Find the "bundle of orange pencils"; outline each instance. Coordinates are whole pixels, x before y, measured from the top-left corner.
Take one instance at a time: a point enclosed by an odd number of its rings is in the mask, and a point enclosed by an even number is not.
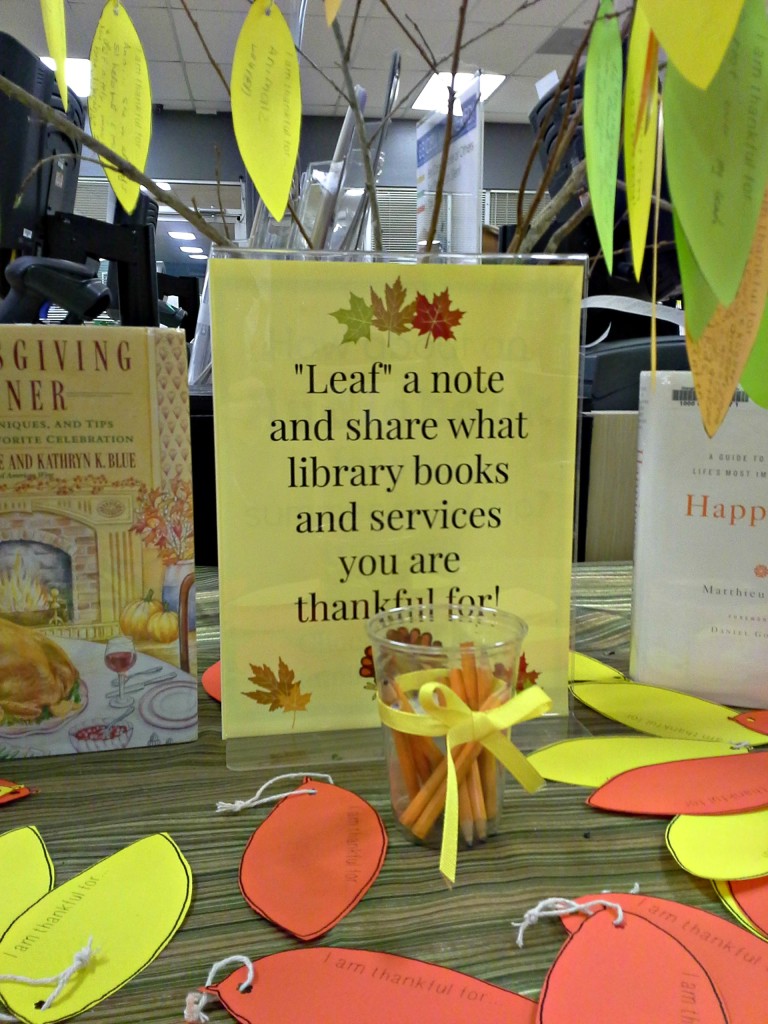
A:
[[[447,767],[446,754],[431,737],[412,735],[392,730],[391,734],[403,786],[409,801],[399,815],[399,822],[419,840],[428,841],[445,807]],[[478,742],[470,742],[455,748],[454,757],[458,784],[460,833],[467,846],[486,839],[489,832],[493,832],[499,809],[498,775],[499,767],[495,757]],[[446,682],[470,709],[486,711],[498,706],[509,696],[509,691],[499,686],[488,670],[478,667],[472,649],[467,649],[461,653],[461,665],[449,670]],[[401,712],[414,712],[413,706],[396,679],[391,683]]]

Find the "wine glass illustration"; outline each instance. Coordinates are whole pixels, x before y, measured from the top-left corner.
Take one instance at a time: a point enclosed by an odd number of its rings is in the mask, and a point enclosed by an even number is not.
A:
[[[125,693],[126,673],[135,664],[137,656],[133,640],[126,636],[117,636],[110,639],[106,645],[104,657],[105,665],[116,673],[116,679],[113,683],[117,690],[110,695],[109,706],[116,708],[126,708],[133,707],[135,701]]]

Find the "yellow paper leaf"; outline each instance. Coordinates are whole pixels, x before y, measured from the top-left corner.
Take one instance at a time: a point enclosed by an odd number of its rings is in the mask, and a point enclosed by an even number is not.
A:
[[[68,110],[68,93],[66,81],[66,61],[67,51],[64,0],[41,0],[41,8],[45,34],[50,56],[54,59],[56,66],[55,75],[62,101],[64,110]]]
[[[721,63],[735,30],[745,0],[641,0],[653,31],[671,61],[685,78],[700,89],[705,89],[710,83]]]
[[[638,6],[635,11],[628,52],[625,87],[623,140],[630,239],[635,276],[639,280],[646,245],[654,177],[658,120],[658,86],[657,47],[642,7]]]
[[[768,291],[768,189],[765,190],[760,214],[742,281],[734,301],[727,307],[719,304],[697,341],[686,334],[686,346],[704,427],[710,437],[714,435],[724,419],[762,323]]]
[[[754,746],[768,743],[768,737],[757,733],[732,720],[735,713],[732,708],[673,690],[629,681],[619,682],[578,682],[571,685],[571,691],[578,700],[608,718],[644,733],[659,737],[727,743],[748,743]]]
[[[342,5],[342,0],[324,0],[326,21],[328,26],[331,26],[335,19]]]
[[[602,736],[571,739],[543,747],[529,755],[529,761],[545,779],[588,787],[599,787],[621,772],[645,765],[704,757],[737,755],[744,752],[742,748],[735,750],[728,744],[694,740],[681,740],[643,736]]]
[[[98,140],[143,172],[146,166],[152,127],[152,104],[148,68],[142,45],[131,20],[122,4],[107,0],[100,17],[91,47],[91,95],[89,99],[89,114],[92,134]],[[128,213],[132,212],[138,199],[140,186],[112,168],[102,159],[102,165],[120,203]]]
[[[671,821],[666,830],[666,843],[675,860],[688,872],[701,878],[734,880],[760,877],[768,874],[768,845],[765,838],[768,831],[768,808],[755,811],[723,815],[679,815]]]
[[[0,998],[10,1012],[29,1024],[52,1024],[88,1009],[123,985],[157,956],[181,925],[191,902],[192,883],[190,867],[173,841],[167,834],[154,834],[127,847],[53,890],[18,918],[0,939],[0,975],[14,974],[34,978],[48,978],[69,967],[75,954],[92,938],[95,956],[65,985],[50,1008],[44,1011],[38,1007],[51,993],[53,985],[27,985],[11,981],[0,981]]]
[[[233,126],[239,150],[254,185],[272,217],[279,222],[285,213],[298,152],[301,112],[299,65],[290,29],[278,8],[271,0],[254,0],[236,43],[231,78],[231,95]]]
[[[579,652],[571,651],[569,657],[569,680],[573,682],[580,681],[622,680],[626,678],[617,670],[593,658]]]
[[[0,836],[0,876],[4,881],[0,891],[0,935],[4,932],[17,918],[52,889],[54,882],[54,868],[42,838],[35,827],[20,827]]]
[[[620,31],[612,0],[602,0],[590,37],[585,68],[583,116],[588,185],[594,218],[608,273],[612,275],[614,215],[618,162],[621,134],[621,112],[623,67]]]
[[[729,881],[725,880],[712,880],[712,884],[715,891],[725,907],[732,913],[741,924],[760,938],[768,941],[768,934],[749,918],[733,895]]]

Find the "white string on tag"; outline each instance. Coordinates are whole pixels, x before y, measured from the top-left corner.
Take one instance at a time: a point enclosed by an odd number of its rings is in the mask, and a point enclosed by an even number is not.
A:
[[[38,1009],[45,1010],[49,1009],[71,977],[88,964],[93,956],[92,937],[90,937],[85,947],[75,953],[71,964],[57,975],[45,978],[33,978],[12,974],[0,975],[0,983],[8,981],[37,986],[44,985],[55,985],[55,988]],[[14,1016],[0,1014],[0,1021],[9,1022],[15,1022],[19,1019]]]
[[[323,773],[298,772],[281,774],[265,782],[252,797],[246,800],[238,800],[231,803],[219,801],[216,806],[217,813],[227,812],[232,813],[238,813],[243,810],[279,801],[286,797],[302,795],[316,795],[316,790],[311,788],[294,790],[264,796],[264,791],[274,784],[285,780],[298,778],[303,779],[312,776],[326,780],[329,784],[333,784],[333,780],[330,775]]]
[[[215,996],[207,992],[192,992],[187,995],[184,1013],[184,1021],[188,1024],[208,1024],[209,1018],[204,1010],[208,1003],[214,1001]],[[236,954],[223,959],[213,964],[209,971],[205,987],[211,986],[219,972],[230,965],[237,964],[247,967],[247,977],[237,990],[244,992],[252,986],[254,978],[253,962],[248,957]]]
[[[587,916],[592,916],[596,909],[612,908],[616,913],[613,923],[617,927],[623,923],[624,911],[620,904],[611,901],[598,898],[582,903],[570,899],[558,897],[550,897],[539,902],[536,906],[525,912],[522,922],[511,922],[518,930],[516,945],[521,948],[524,944],[523,936],[528,927],[537,923],[542,919],[560,917],[573,913],[581,913]]]

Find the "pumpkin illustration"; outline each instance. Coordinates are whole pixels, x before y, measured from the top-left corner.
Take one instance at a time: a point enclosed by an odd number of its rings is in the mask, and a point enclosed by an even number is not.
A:
[[[120,629],[124,634],[140,640],[149,638],[148,625],[150,618],[163,610],[162,602],[153,598],[153,591],[150,589],[144,598],[131,602],[123,608],[119,618]]]
[[[177,612],[169,610],[159,610],[150,616],[147,626],[149,637],[154,640],[160,643],[168,643],[176,640],[179,635],[179,621]]]

